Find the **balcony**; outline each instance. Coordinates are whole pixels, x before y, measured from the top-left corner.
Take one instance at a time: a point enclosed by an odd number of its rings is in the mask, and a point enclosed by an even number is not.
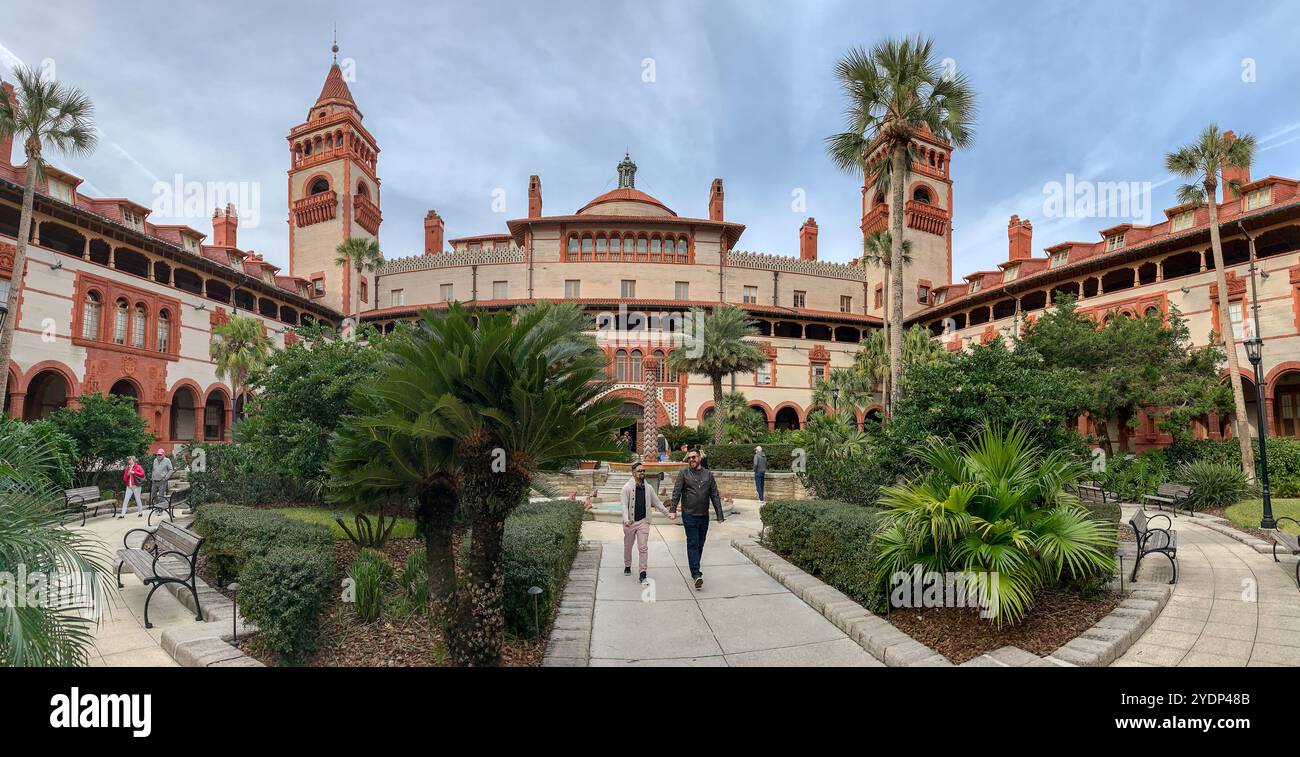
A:
[[[946,234],[949,218],[946,210],[924,203],[911,200],[905,204],[905,215],[907,226],[917,230],[941,236]]]
[[[292,209],[295,225],[300,228],[336,218],[337,210],[337,192],[330,190],[298,200],[293,203]]]
[[[354,215],[356,222],[373,235],[377,235],[379,226],[382,222],[382,215],[378,207],[362,194],[354,195]]]

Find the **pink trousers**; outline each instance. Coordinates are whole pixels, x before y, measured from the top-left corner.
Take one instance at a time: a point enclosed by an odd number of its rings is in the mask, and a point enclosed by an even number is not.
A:
[[[636,521],[629,525],[624,525],[624,549],[623,554],[625,567],[631,567],[632,546],[634,541],[637,543],[639,555],[639,572],[647,572],[648,552],[649,518]]]

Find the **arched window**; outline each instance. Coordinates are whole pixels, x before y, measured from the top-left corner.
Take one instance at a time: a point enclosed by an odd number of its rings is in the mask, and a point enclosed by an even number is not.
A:
[[[633,383],[641,383],[645,380],[642,371],[642,354],[639,349],[631,351],[630,366],[630,381]]]
[[[617,259],[621,256],[622,248],[621,238],[617,236],[612,236],[609,241],[609,253],[610,259]]]
[[[330,190],[329,183],[326,179],[322,177],[312,182],[309,192],[310,195],[315,195],[327,192]]]
[[[667,362],[665,353],[661,350],[657,350],[653,353],[656,360],[656,379],[659,384],[668,383]]]
[[[357,189],[357,193],[361,196],[369,200],[369,191],[364,181],[358,181]]]
[[[570,259],[575,260],[578,258],[579,248],[579,241],[577,236],[570,236],[568,242],[568,255]]]
[[[145,349],[145,332],[147,321],[147,312],[144,304],[137,304],[133,313],[132,332],[132,346],[141,349]]]
[[[925,204],[932,204],[932,197],[928,188],[920,186],[914,190],[913,199],[917,202]]]
[[[170,344],[170,320],[169,311],[162,308],[159,312],[156,331],[156,347],[159,352],[168,352]]]
[[[648,241],[646,237],[642,236],[637,239],[637,259],[643,261],[647,259],[648,249]]]
[[[129,305],[125,299],[119,299],[116,304],[114,319],[114,323],[113,342],[120,345],[125,345],[127,340],[128,320],[128,309]]]
[[[582,238],[581,243],[581,259],[587,261],[592,260],[593,244],[593,238],[588,235]]]
[[[656,260],[661,259],[662,242],[660,238],[656,236],[650,241],[650,249],[651,259]]]
[[[677,245],[677,253],[679,262],[685,262],[688,257],[688,251],[687,249],[688,245],[686,237],[678,238]]]
[[[615,381],[618,383],[627,383],[629,374],[628,353],[624,350],[617,350],[615,360]]]
[[[607,258],[608,250],[608,239],[602,236],[596,239],[596,249],[597,259],[604,260]]]
[[[81,331],[81,337],[87,339],[99,339],[102,306],[100,295],[94,291],[89,291],[86,296],[83,306],[83,319]]]

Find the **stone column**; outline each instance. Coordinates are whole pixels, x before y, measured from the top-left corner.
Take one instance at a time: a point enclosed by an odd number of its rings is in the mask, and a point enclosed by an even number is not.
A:
[[[657,406],[658,399],[657,376],[658,360],[652,356],[647,356],[641,361],[645,380],[643,399],[642,439],[641,449],[644,461],[658,461],[657,439],[658,435]],[[714,412],[721,412],[720,407]]]

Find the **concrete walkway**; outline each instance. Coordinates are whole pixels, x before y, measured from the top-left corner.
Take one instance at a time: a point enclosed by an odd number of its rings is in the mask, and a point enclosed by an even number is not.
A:
[[[164,588],[155,592],[149,607],[153,629],[144,628],[143,610],[150,588],[124,568],[122,579],[123,587],[105,609],[98,626],[93,629],[94,647],[90,652],[89,665],[93,667],[174,667],[178,664],[161,648],[162,633],[177,626],[191,626],[197,623],[193,613]],[[87,532],[102,543],[111,570],[117,567],[116,550],[121,547],[125,533],[132,528],[146,528],[147,515],[139,519],[133,510],[124,520],[103,515],[88,520],[84,528],[77,521],[67,524],[70,529]],[[155,528],[159,519],[154,517]]]
[[[734,537],[753,537],[761,527],[757,501],[736,501],[737,513],[721,524],[711,522],[701,565],[706,586],[698,592],[689,581],[684,531],[677,520],[651,526],[648,574],[654,585],[645,588],[637,582],[637,551],[633,547],[631,577],[623,575],[622,524],[585,522],[582,538],[605,543],[598,577],[590,648],[591,666],[883,666],[842,631],[729,545]]]
[[[1295,558],[1280,556],[1280,563],[1227,536],[1197,523],[1197,519],[1182,515],[1172,521],[1177,532],[1179,577],[1172,596],[1156,621],[1114,666],[1300,666],[1300,593],[1294,580]],[[1140,581],[1167,581],[1171,575],[1168,560],[1159,554],[1144,558],[1138,576]],[[1126,523],[1134,510],[1125,506],[1123,516]],[[1163,518],[1155,525],[1164,526]]]

